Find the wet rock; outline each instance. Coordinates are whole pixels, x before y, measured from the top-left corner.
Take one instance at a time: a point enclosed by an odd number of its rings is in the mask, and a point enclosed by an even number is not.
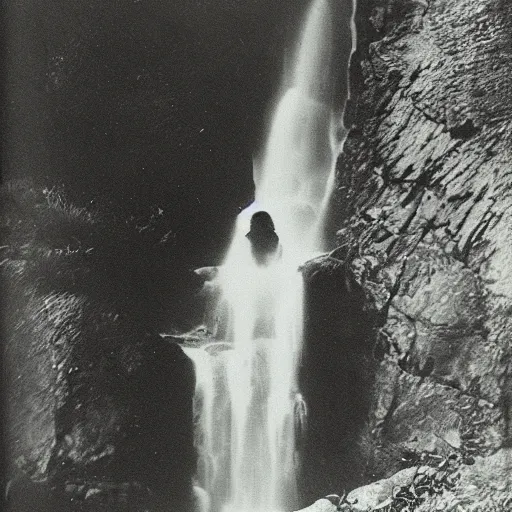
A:
[[[346,499],[347,503],[351,506],[352,510],[359,512],[365,512],[376,508],[394,496],[394,492],[398,488],[405,487],[411,485],[418,471],[418,467],[413,467],[402,470],[389,478],[381,480],[354,490],[349,493]]]
[[[323,499],[318,500],[311,505],[305,508],[301,509],[295,512],[336,512],[337,508],[333,503],[324,497]]]
[[[378,0],[357,9],[358,45],[351,71],[353,101],[349,114],[353,125],[337,164],[338,180],[335,200],[339,241],[344,253],[352,255],[350,266],[367,299],[375,302],[382,322],[374,339],[373,355],[378,363],[369,420],[361,440],[367,454],[367,479],[386,477],[402,468],[405,460],[426,454],[443,457],[454,453],[467,462],[492,454],[510,442],[512,418],[511,335],[510,307],[512,284],[510,237],[511,186],[509,141],[512,130],[512,107],[504,90],[510,90],[512,59],[500,50],[510,39],[512,4],[485,0],[474,10],[470,0],[429,2]]]
[[[342,261],[330,256],[324,256],[307,262],[302,268],[305,285],[305,316],[304,343],[299,374],[299,388],[308,408],[307,431],[302,448],[302,466],[300,478],[303,503],[311,502],[320,495],[326,495],[334,490],[352,487],[363,474],[363,460],[357,440],[361,434],[367,418],[369,406],[369,394],[367,390],[372,388],[373,370],[371,358],[371,342],[375,321],[371,303],[367,302],[361,287],[357,284],[351,269]]]
[[[45,482],[32,481],[28,476],[22,474],[18,477],[8,482],[5,491],[5,507],[8,511],[25,512],[49,512],[56,509],[57,503],[52,494],[50,486]]]
[[[457,474],[457,483],[454,488],[439,495],[430,497],[419,507],[418,512],[424,512],[435,510],[464,510],[468,512],[484,511],[489,512],[498,512],[509,510],[512,505],[512,453],[510,448],[505,448],[488,457],[477,457],[472,465],[461,467]]]
[[[78,506],[78,499],[68,500],[78,493],[87,501],[95,499],[96,491],[106,482],[117,484],[136,481],[150,489],[155,499],[177,504],[189,496],[194,468],[194,454],[192,434],[192,402],[194,383],[192,363],[178,346],[148,332],[139,325],[112,312],[107,304],[94,304],[84,297],[67,293],[54,293],[43,297],[34,292],[27,299],[11,294],[21,301],[15,304],[19,309],[9,316],[10,328],[5,350],[6,374],[6,407],[9,420],[6,426],[7,477],[15,482],[22,478],[40,482],[53,499],[66,503],[65,510],[71,512]],[[11,510],[22,510],[19,500],[31,493],[11,493]],[[59,509],[52,505],[47,512]]]

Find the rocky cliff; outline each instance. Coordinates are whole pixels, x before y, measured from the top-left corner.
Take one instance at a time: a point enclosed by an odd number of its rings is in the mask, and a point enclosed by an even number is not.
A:
[[[2,295],[2,345],[4,417],[7,510],[19,512],[100,511],[180,510],[191,498],[194,467],[192,400],[195,385],[192,363],[178,346],[157,335],[134,310],[148,306],[140,294],[129,294],[135,275],[118,250],[124,247],[122,233],[129,234],[92,212],[72,206],[60,195],[12,184],[1,191],[6,210],[0,226],[3,240],[1,269]],[[129,236],[137,241],[137,230]],[[122,260],[124,269],[116,269]],[[123,279],[118,274],[128,270]]]
[[[512,322],[510,314],[512,291],[511,237],[512,37],[512,4],[504,1],[438,0],[371,0],[359,3],[357,16],[358,46],[351,65],[352,96],[345,115],[350,131],[338,163],[335,202],[338,248],[331,255],[349,263],[379,319],[374,341],[375,380],[366,433],[360,437],[361,452],[366,460],[366,479],[384,478],[425,454],[440,458],[452,455],[470,466],[478,456],[488,457],[510,443],[511,369],[510,365]]]

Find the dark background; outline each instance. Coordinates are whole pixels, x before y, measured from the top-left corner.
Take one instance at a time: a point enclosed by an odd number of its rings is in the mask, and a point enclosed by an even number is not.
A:
[[[237,214],[252,201],[254,190],[252,175],[253,157],[262,151],[271,114],[283,85],[283,72],[289,68],[310,1],[277,2],[269,0],[48,0],[44,2],[4,1],[2,164],[4,182],[28,181],[28,193],[8,194],[7,228],[0,233],[6,247],[17,247],[11,258],[30,262],[34,282],[47,282],[46,289],[92,294],[110,302],[119,301],[122,308],[159,331],[186,330],[202,322],[202,306],[196,294],[199,285],[190,269],[222,263]],[[345,72],[350,48],[348,0],[332,2],[335,33],[335,106],[340,111],[346,96]],[[66,204],[101,213],[102,222],[93,224],[45,205],[44,189],[56,189]],[[78,252],[63,271],[62,262],[39,261],[42,254],[70,250]]]
[[[101,204],[124,215],[136,214],[150,206],[163,209],[163,219],[189,265],[218,264],[222,258],[236,213],[252,199],[252,156],[261,146],[273,98],[278,90],[286,56],[290,52],[307,5],[307,1],[279,2],[264,0],[134,0],[130,1],[96,0],[48,0],[44,2],[16,2],[10,0],[5,3],[4,88],[3,179],[28,178],[44,186],[63,186],[68,198],[78,205]]]

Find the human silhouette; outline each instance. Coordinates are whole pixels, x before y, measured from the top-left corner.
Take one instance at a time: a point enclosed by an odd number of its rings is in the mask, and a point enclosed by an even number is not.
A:
[[[253,257],[257,264],[262,266],[267,265],[271,262],[280,257],[281,253],[281,247],[279,242],[279,238],[275,231],[275,227],[271,216],[265,211],[259,211],[253,214],[250,223],[250,230],[246,235],[251,244],[252,253]]]

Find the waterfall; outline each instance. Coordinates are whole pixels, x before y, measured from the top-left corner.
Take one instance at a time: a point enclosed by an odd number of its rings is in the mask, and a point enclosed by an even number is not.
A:
[[[297,448],[305,427],[307,407],[298,387],[298,365],[301,357],[303,318],[303,284],[298,268],[302,263],[322,250],[322,226],[336,159],[340,150],[341,110],[334,107],[334,89],[333,9],[330,0],[314,0],[305,19],[287,86],[276,106],[263,154],[255,169],[256,201],[239,215],[230,248],[217,278],[229,314],[226,322],[224,343],[212,343],[205,347],[184,348],[195,364],[197,377],[196,406],[196,446],[199,456],[197,483],[209,493],[211,512],[267,512],[291,510],[298,505],[296,478],[300,457]],[[252,214],[263,209],[272,216],[283,252],[267,265],[257,265],[247,235]]]

